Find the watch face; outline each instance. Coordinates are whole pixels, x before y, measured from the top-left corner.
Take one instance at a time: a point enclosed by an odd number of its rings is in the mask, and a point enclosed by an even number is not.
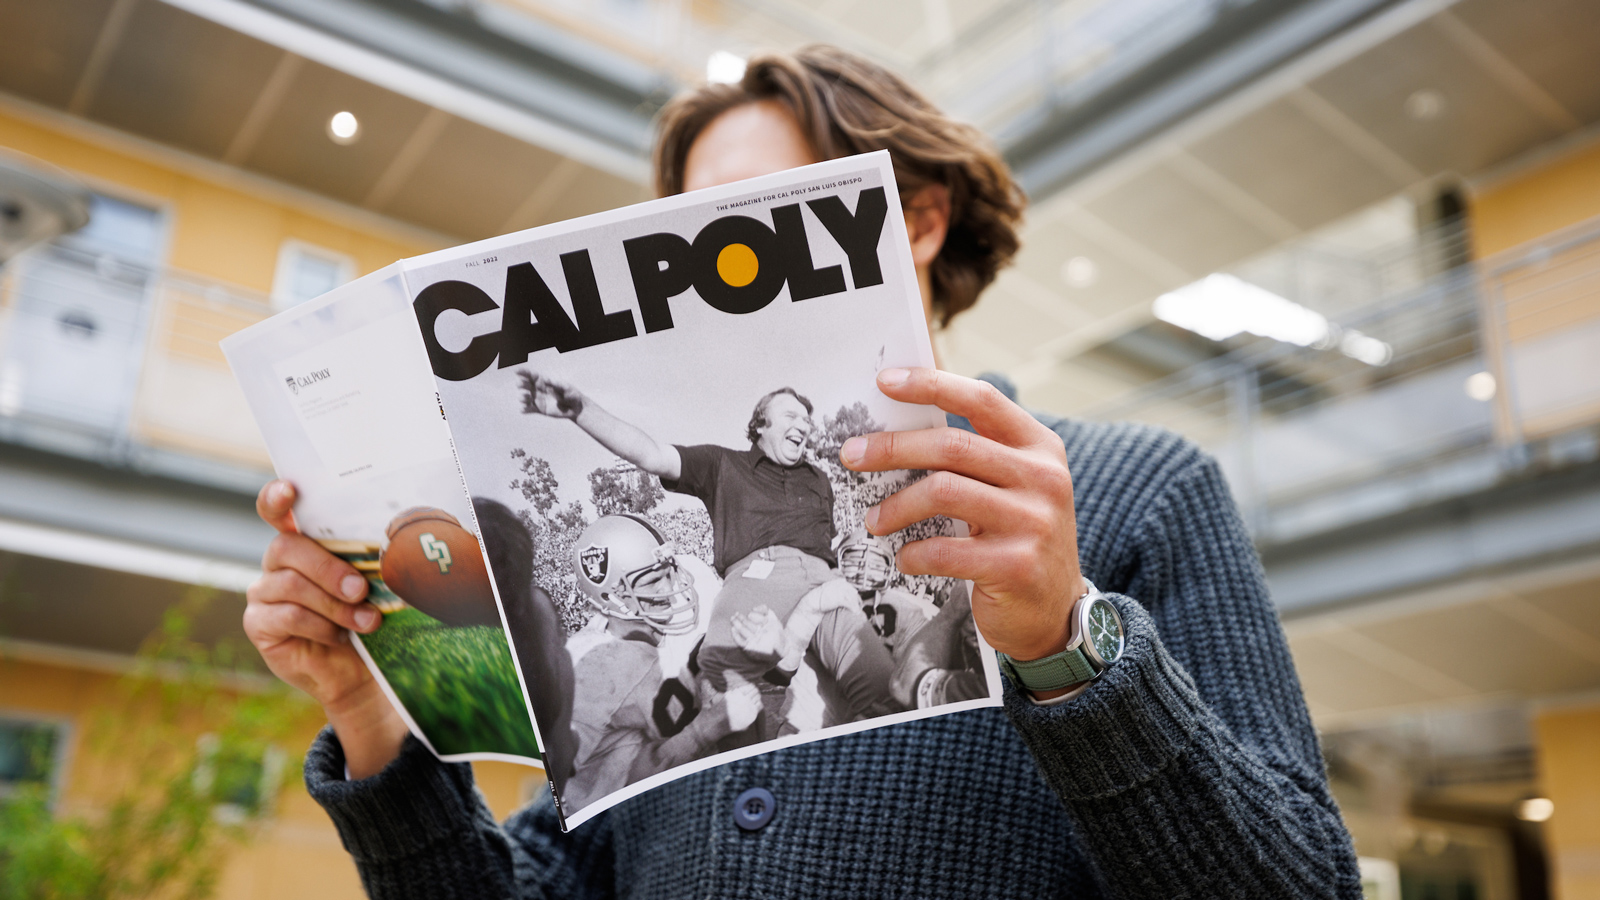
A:
[[[1119,658],[1123,650],[1124,636],[1120,615],[1110,602],[1102,598],[1097,598],[1089,606],[1083,623],[1086,628],[1085,641],[1089,649],[1103,665],[1108,665]]]

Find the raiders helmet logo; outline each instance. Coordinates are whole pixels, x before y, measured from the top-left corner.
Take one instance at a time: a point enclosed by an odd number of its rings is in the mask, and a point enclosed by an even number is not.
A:
[[[591,545],[581,551],[580,556],[581,567],[586,578],[596,585],[600,585],[605,582],[609,567],[609,548],[603,546]]]

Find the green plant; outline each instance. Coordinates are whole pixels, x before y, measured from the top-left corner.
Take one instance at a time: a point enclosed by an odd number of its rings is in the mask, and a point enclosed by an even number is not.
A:
[[[209,647],[193,639],[193,623],[198,612],[215,599],[216,592],[196,587],[164,617],[162,628],[141,648],[134,670],[120,680],[105,707],[90,714],[84,748],[114,789],[93,811],[79,815],[53,815],[51,792],[46,784],[24,784],[0,802],[0,900],[65,900],[69,898],[208,897],[229,849],[252,839],[288,767],[275,747],[308,722],[313,709],[308,700],[263,676],[251,664],[254,653],[230,642]]]

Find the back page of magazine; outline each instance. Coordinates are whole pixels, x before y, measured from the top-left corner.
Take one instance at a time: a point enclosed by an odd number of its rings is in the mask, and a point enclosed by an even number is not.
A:
[[[541,766],[539,747],[478,539],[473,510],[459,470],[398,265],[390,266],[223,340],[223,348],[268,445],[278,475],[294,483],[299,495],[293,514],[299,530],[352,563],[369,581],[369,598],[384,616],[376,632],[350,637],[413,733],[445,760],[498,759]]]
[[[496,575],[518,656],[541,669],[526,679],[545,740],[547,769],[567,828],[654,786],[726,761],[830,736],[999,702],[998,672],[972,623],[967,585],[951,579],[909,576],[896,570],[893,554],[907,540],[964,531],[960,523],[935,518],[883,539],[864,532],[863,511],[924,473],[856,474],[839,465],[839,445],[855,433],[943,426],[941,411],[889,401],[875,386],[883,367],[934,365],[889,156],[882,152],[815,165],[439,252],[404,262],[406,283],[489,550],[516,545],[532,558],[511,578],[500,573],[519,554],[502,552]],[[531,614],[514,611],[554,608],[560,627]]]

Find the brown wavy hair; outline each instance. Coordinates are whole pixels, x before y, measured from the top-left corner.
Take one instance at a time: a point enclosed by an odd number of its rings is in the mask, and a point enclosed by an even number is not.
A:
[[[930,267],[934,315],[941,327],[972,305],[1019,248],[1018,230],[1026,200],[993,143],[975,127],[950,119],[899,76],[865,59],[828,45],[812,45],[791,53],[769,53],[749,59],[742,81],[734,84],[704,84],[678,95],[660,111],[654,157],[656,188],[662,197],[683,192],[685,163],[691,146],[708,124],[723,113],[744,104],[769,100],[780,103],[794,115],[817,157],[823,160],[884,149],[890,152],[902,203],[930,184],[947,188],[952,209],[945,242]]]

